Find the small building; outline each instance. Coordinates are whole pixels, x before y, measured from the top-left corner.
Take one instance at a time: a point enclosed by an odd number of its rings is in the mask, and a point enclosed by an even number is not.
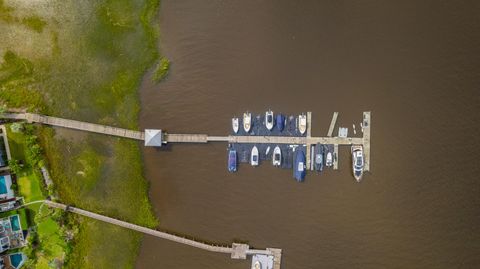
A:
[[[25,236],[21,226],[20,217],[18,214],[16,214],[0,219],[0,253],[5,252],[6,250],[19,248],[25,246],[26,244]]]
[[[27,259],[26,255],[21,252],[16,252],[18,253],[14,253],[6,255],[0,256],[0,269],[18,269],[22,267]]]
[[[12,178],[10,174],[8,173],[1,173],[0,176],[0,204],[1,202],[1,201],[10,200],[10,199],[15,198],[15,194],[12,188]]]
[[[156,129],[145,129],[145,146],[161,147],[163,142],[163,137],[162,130]]]

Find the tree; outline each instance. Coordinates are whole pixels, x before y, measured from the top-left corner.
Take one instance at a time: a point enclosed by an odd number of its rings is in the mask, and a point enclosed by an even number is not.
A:
[[[8,162],[9,167],[12,173],[17,174],[17,175],[21,172],[22,168],[22,167],[19,161],[15,159],[10,159]]]
[[[23,123],[17,122],[11,124],[10,129],[15,133],[19,133],[23,132],[24,128]]]

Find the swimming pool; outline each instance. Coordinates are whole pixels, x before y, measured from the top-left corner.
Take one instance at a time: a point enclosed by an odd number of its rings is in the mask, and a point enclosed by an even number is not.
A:
[[[21,229],[20,224],[19,216],[18,215],[14,215],[10,217],[10,220],[13,232],[14,231],[19,231]]]
[[[12,266],[16,268],[20,268],[19,267],[23,262],[24,259],[22,254],[20,253],[10,254],[10,261]]]
[[[0,176],[0,195],[7,194],[8,192],[6,184],[6,181],[5,176]]]

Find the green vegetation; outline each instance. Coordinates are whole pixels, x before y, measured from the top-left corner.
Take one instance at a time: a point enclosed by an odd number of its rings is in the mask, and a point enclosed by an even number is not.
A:
[[[157,43],[158,29],[154,22],[160,0],[123,0],[79,1],[73,0],[33,1],[0,1],[0,26],[10,31],[0,31],[0,38],[5,41],[0,46],[0,55],[4,56],[0,64],[0,101],[10,107],[21,108],[57,116],[135,129],[140,105],[137,91],[144,73],[158,61]],[[35,137],[30,137],[28,149],[15,159],[27,161],[19,180],[19,190],[26,196],[38,198],[36,183],[42,184],[37,170],[28,171],[30,165],[43,165],[41,155],[45,155],[58,196],[63,202],[149,227],[155,227],[158,223],[151,209],[147,194],[148,184],[143,176],[139,144],[133,141],[92,134],[65,134],[46,127],[41,127],[35,133]],[[140,241],[141,235],[127,230],[80,217],[59,217],[61,223],[68,223],[59,227],[74,235],[73,240],[64,247],[67,257],[63,264],[64,268],[133,268]],[[56,240],[41,234],[49,234],[52,222],[45,220],[45,226],[37,222],[38,231],[35,242],[51,251],[53,257],[60,253],[43,241],[52,242]],[[44,268],[48,259],[42,260],[37,251],[37,267]],[[56,212],[50,212],[50,219],[57,220]],[[34,147],[39,141],[42,147]],[[9,35],[15,30],[16,36]],[[22,42],[27,39],[32,42]]]
[[[170,62],[167,58],[163,57],[162,57],[154,72],[153,77],[153,81],[158,83],[159,82],[163,80],[167,75],[170,67]]]

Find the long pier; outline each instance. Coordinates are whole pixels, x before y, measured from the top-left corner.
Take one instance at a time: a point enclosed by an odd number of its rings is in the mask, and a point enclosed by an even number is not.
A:
[[[338,169],[338,146],[347,145],[363,145],[365,162],[364,171],[370,171],[370,140],[371,112],[363,112],[362,130],[363,132],[363,137],[332,137],[333,132],[338,116],[338,112],[334,112],[330,126],[326,137],[315,137],[311,136],[311,112],[307,112],[307,136],[263,136],[245,135],[213,136],[205,134],[178,134],[162,133],[162,143],[201,143],[216,142],[239,143],[264,144],[291,144],[306,145],[307,168],[310,169],[311,158],[310,154],[311,146],[317,144],[330,144],[334,145],[335,152],[334,161],[334,169]],[[1,116],[8,119],[23,120],[32,123],[39,123],[47,125],[67,128],[132,139],[145,141],[145,132],[79,121],[54,117],[31,113],[6,113]]]
[[[59,203],[48,200],[35,202],[43,202],[49,207],[61,209],[66,211],[111,224],[139,232],[178,243],[212,252],[230,254],[232,259],[246,259],[248,255],[270,255],[274,257],[274,269],[280,269],[281,257],[281,249],[272,248],[268,248],[264,250],[258,249],[251,249],[248,244],[233,243],[232,246],[220,246],[197,241],[168,233],[152,229],[99,214],[89,211]]]

